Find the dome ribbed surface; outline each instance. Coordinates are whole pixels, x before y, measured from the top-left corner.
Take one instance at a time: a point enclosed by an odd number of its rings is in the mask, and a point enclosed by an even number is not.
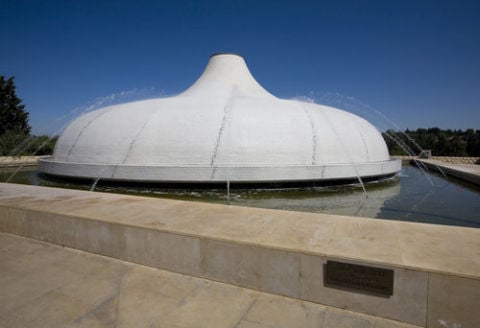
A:
[[[397,172],[400,168],[400,162],[390,160],[386,145],[380,133],[367,121],[348,112],[330,107],[294,100],[279,99],[268,92],[254,79],[242,57],[234,54],[220,54],[212,56],[201,77],[189,88],[175,97],[146,100],[106,107],[80,116],[67,127],[58,140],[53,156],[40,162],[40,170],[48,174],[97,179],[167,182],[216,182],[229,180],[235,182],[313,181],[362,177],[384,176]]]

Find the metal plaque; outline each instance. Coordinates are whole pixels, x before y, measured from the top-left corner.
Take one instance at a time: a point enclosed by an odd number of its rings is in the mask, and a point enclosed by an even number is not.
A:
[[[332,261],[327,261],[324,267],[324,283],[326,287],[330,287],[342,289],[388,297],[393,295],[393,285],[394,271],[390,269],[386,269],[362,265]]]

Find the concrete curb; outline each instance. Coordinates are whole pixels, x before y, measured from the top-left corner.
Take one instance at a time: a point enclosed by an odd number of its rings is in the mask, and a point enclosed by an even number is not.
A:
[[[480,186],[480,165],[472,164],[451,164],[445,163],[437,160],[427,159],[417,159],[416,161],[423,164],[428,168],[435,171],[440,172],[463,181],[471,183]]]

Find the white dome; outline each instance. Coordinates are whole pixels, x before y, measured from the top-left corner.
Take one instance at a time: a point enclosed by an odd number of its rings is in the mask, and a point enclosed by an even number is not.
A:
[[[104,108],[82,115],[71,123],[58,139],[53,156],[40,162],[39,170],[44,173],[70,177],[116,180],[162,182],[277,182],[351,179],[392,175],[400,170],[400,162],[390,160],[386,145],[381,135],[370,123],[355,115],[335,108],[293,100],[280,99],[267,92],[251,75],[242,57],[232,54],[218,54],[212,56],[203,74],[189,89],[174,97],[153,99],[122,104]]]

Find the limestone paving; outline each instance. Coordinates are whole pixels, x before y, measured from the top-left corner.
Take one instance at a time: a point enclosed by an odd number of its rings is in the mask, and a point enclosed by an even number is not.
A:
[[[320,328],[356,327],[395,328],[413,328],[417,326],[313,303],[270,294],[203,279],[156,269],[5,233],[0,233],[0,305],[0,327],[139,327],[198,328],[202,327],[247,328],[313,327]]]

